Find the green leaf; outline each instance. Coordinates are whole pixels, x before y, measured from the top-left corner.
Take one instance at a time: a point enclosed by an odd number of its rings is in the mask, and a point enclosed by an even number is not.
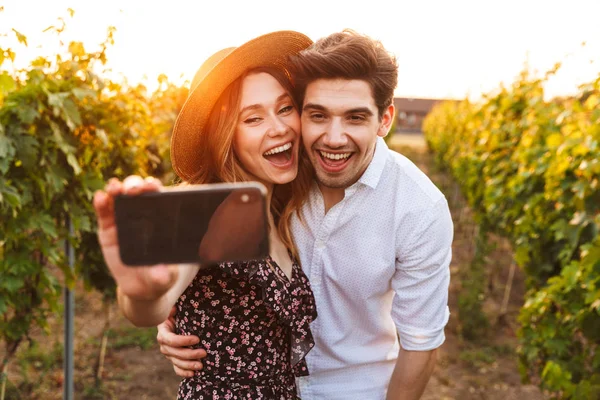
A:
[[[15,154],[15,149],[13,145],[13,141],[7,136],[4,134],[4,130],[1,124],[0,125],[0,158],[11,157]]]
[[[572,385],[571,380],[571,373],[567,370],[568,371],[563,370],[559,364],[553,361],[548,361],[545,366],[542,372],[542,378],[551,390],[560,390],[568,387],[569,389]]]
[[[7,186],[5,182],[0,182],[0,203],[6,202],[13,208],[19,208],[21,205],[21,200],[20,196],[18,192],[15,188],[11,186]]]
[[[57,93],[49,93],[48,96],[48,104],[53,107],[60,108],[62,108],[64,100],[69,96],[69,93],[61,92]]]
[[[73,95],[79,100],[81,100],[88,97],[94,97],[96,96],[96,92],[92,90],[83,88],[74,88],[72,91]]]
[[[16,55],[16,53],[11,49],[7,49],[5,50],[6,54],[11,61],[12,62],[14,62]]]
[[[33,123],[36,118],[40,115],[37,109],[32,106],[24,105],[17,110],[17,114],[19,118],[23,123],[28,125]]]
[[[62,108],[64,112],[66,118],[65,119],[68,126],[73,132],[77,126],[81,125],[81,117],[78,109],[74,102],[70,99],[66,99],[63,103],[63,107]]]
[[[47,214],[40,214],[35,220],[36,227],[40,229],[47,235],[53,238],[57,238],[57,234],[56,227],[55,223],[51,216]]]
[[[76,158],[73,153],[69,153],[68,155],[67,153],[67,161],[69,165],[73,168],[75,175],[79,175],[81,172],[82,171],[80,166]]]
[[[523,266],[527,265],[530,259],[529,252],[528,248],[527,248],[523,246],[519,246],[516,251],[515,256],[515,261],[519,266]]]
[[[106,182],[101,177],[91,173],[87,173],[86,175],[82,177],[82,182],[85,188],[89,189],[90,193],[92,193],[103,188],[105,186]]]
[[[579,265],[575,263],[563,268],[561,275],[564,280],[564,288],[567,292],[571,290],[576,287],[580,273],[579,269]]]
[[[26,46],[28,45],[26,36],[22,34],[13,28],[12,30],[15,34],[19,42],[25,45]]]
[[[81,57],[85,55],[86,53],[83,44],[79,42],[74,41],[69,44],[69,52],[72,54],[73,58],[77,57]]]
[[[585,316],[581,323],[582,331],[587,338],[593,342],[600,342],[600,315],[595,312],[591,312]]]
[[[105,130],[101,129],[96,129],[96,134],[101,140],[105,146],[107,146],[109,142],[108,138],[106,134]]]
[[[36,138],[32,136],[26,135],[21,135],[16,138],[15,142],[17,149],[16,157],[21,161],[24,168],[29,169],[34,168],[37,164],[38,160],[39,144]]]
[[[0,74],[0,93],[8,94],[14,90],[16,86],[16,83],[13,77],[8,74],[9,73],[5,71]],[[0,52],[0,65],[2,65],[2,63],[3,59],[2,52]]]
[[[17,277],[11,276],[4,276],[0,285],[2,285],[0,287],[6,290],[9,294],[16,293],[24,284],[24,280]]]
[[[88,232],[91,231],[91,219],[87,216],[85,215],[80,217],[77,224],[77,230],[82,231]]]
[[[67,183],[68,176],[69,174],[62,167],[56,166],[52,166],[54,167],[46,172],[45,176],[45,180],[49,186],[48,187],[53,190],[49,193],[59,193],[63,190]]]
[[[587,217],[586,212],[576,212],[573,217],[569,222],[570,225],[579,225],[586,221]]]
[[[68,155],[73,153],[75,149],[70,145],[66,141],[64,137],[63,133],[59,125],[50,119],[49,123],[53,133],[53,137],[58,146],[63,153],[68,156]]]

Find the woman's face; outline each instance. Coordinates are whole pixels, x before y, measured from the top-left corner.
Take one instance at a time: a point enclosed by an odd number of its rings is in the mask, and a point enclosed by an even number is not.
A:
[[[300,144],[300,118],[289,94],[275,78],[266,72],[258,72],[249,75],[242,81],[241,92],[240,112],[234,139],[234,150],[246,170],[257,180],[270,187],[274,184],[283,184],[289,182],[296,178],[298,167],[298,151]]]

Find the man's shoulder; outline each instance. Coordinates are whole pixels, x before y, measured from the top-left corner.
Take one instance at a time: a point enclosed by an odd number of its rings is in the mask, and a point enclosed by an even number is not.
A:
[[[401,200],[405,200],[409,204],[419,204],[422,206],[431,206],[437,203],[446,196],[444,195],[428,176],[412,161],[402,154],[390,149],[388,152],[384,175],[389,190],[393,190],[395,195]]]

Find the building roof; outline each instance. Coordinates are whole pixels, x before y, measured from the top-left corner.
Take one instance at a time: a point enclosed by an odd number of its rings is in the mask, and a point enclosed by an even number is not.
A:
[[[394,105],[396,109],[396,112],[413,112],[428,113],[435,104],[446,100],[442,99],[438,99],[416,98],[394,97]]]

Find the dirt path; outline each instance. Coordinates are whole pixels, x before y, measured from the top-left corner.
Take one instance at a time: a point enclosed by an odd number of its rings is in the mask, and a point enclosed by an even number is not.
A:
[[[516,352],[516,319],[524,291],[522,274],[516,271],[506,317],[501,323],[497,319],[511,260],[510,247],[498,240],[498,248],[488,260],[489,294],[486,300],[485,308],[492,321],[492,335],[476,345],[463,341],[460,336],[457,311],[457,296],[460,290],[459,271],[472,260],[474,227],[470,212],[456,186],[448,176],[435,168],[422,136],[413,134],[393,136],[391,146],[415,162],[436,184],[445,193],[450,205],[455,226],[450,297],[451,318],[446,331],[446,341],[439,351],[438,364],[422,400],[514,400],[536,400],[545,398],[536,386],[521,384],[518,372]],[[103,324],[102,306],[99,294],[86,292],[80,286],[76,292],[75,392],[77,400],[108,399],[132,399],[153,400],[174,399],[179,381],[170,364],[159,352],[155,342],[156,329],[143,330],[135,328],[112,307],[112,334],[109,343],[101,386],[95,386],[94,374]],[[50,324],[51,333],[48,337],[36,332],[33,336],[40,342],[39,348],[34,350],[22,348],[17,361],[11,364],[7,399],[40,400],[62,399],[62,316],[58,315]]]

